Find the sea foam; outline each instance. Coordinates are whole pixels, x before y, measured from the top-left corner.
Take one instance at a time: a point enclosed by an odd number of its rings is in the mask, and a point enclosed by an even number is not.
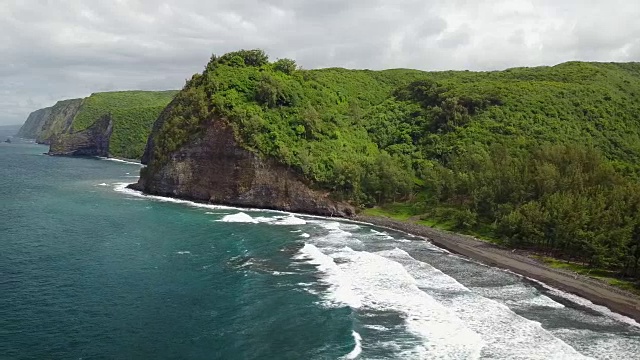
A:
[[[362,350],[362,338],[358,332],[352,331],[352,335],[354,339],[355,345],[352,351],[343,358],[347,359],[355,359],[361,354]]]
[[[356,309],[362,306],[360,298],[353,292],[351,283],[349,279],[333,260],[330,256],[324,254],[315,246],[311,244],[305,244],[301,250],[293,258],[297,260],[305,260],[310,264],[316,265],[318,270],[323,274],[321,281],[329,286],[329,291],[326,297],[328,301],[324,303],[330,305],[347,306]]]
[[[478,358],[483,345],[482,339],[477,334],[466,327],[464,323],[446,308],[418,288],[415,281],[400,264],[375,254],[344,248],[337,252],[326,255],[312,244],[305,244],[298,258],[309,258],[309,263],[317,264],[322,280],[330,285],[329,291],[325,296],[339,305],[346,302],[359,311],[366,311],[400,313],[405,320],[405,326],[408,331],[422,340],[413,345],[418,346],[426,346],[429,352],[443,358],[460,358],[471,359]]]
[[[560,297],[579,305],[593,310],[602,315],[620,322],[640,328],[640,324],[633,319],[623,315],[614,312],[605,306],[597,305],[586,299],[576,295],[571,294],[550,286],[544,283],[534,279],[528,278],[530,280],[542,286],[552,295]]]
[[[538,359],[560,358],[565,359],[585,359],[585,357],[563,341],[541,327],[540,323],[525,318],[516,314],[501,302],[486,298],[470,290],[448,275],[428,264],[417,260],[404,251],[397,249],[375,253],[401,264],[415,281],[419,287],[428,293],[433,293],[441,304],[449,309],[471,329],[481,336],[485,345],[482,353],[483,357],[513,359],[517,358]]]
[[[224,216],[223,218],[219,220],[220,222],[241,223],[258,223],[258,221],[257,221],[249,215],[243,212],[238,213]]]
[[[124,160],[116,158],[100,157],[98,158],[102,160],[117,162],[141,166],[145,166],[139,162]]]

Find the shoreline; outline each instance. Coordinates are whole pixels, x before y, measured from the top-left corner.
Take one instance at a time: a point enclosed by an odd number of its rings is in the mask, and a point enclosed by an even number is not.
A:
[[[508,270],[525,277],[545,284],[571,294],[577,295],[586,299],[597,305],[605,306],[612,311],[631,318],[640,323],[640,297],[591,278],[549,267],[530,258],[471,237],[432,228],[424,225],[382,217],[358,215],[352,219],[382,227],[404,232],[421,237],[439,247],[454,253],[480,262],[486,265]]]
[[[452,253],[460,255],[487,265],[507,270],[524,277],[533,282],[537,282],[586,299],[597,305],[603,306],[614,312],[628,317],[640,323],[640,297],[592,278],[570,272],[552,268],[533,259],[484,241],[479,240],[469,236],[432,228],[424,225],[377,216],[356,215],[352,217],[332,217],[336,219],[367,224],[402,232],[422,238],[431,243]],[[279,211],[287,213],[292,213],[285,210],[249,208],[241,206],[225,205],[217,205],[237,209]],[[159,196],[144,192],[134,186],[138,183],[126,184],[125,188],[138,192],[146,196]],[[168,198],[202,204],[215,205],[210,203],[187,198],[173,196]],[[320,215],[307,213],[297,213],[303,215],[326,218],[332,218]]]

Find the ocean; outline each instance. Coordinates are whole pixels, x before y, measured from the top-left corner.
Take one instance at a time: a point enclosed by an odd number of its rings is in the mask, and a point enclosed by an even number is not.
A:
[[[136,179],[141,165],[103,159],[50,157],[43,154],[48,148],[28,142],[0,143],[0,359],[586,359],[634,359],[640,354],[640,328],[636,322],[579,298],[509,273],[456,256],[410,235],[341,220],[269,211],[197,204],[185,201],[143,195],[124,187]]]

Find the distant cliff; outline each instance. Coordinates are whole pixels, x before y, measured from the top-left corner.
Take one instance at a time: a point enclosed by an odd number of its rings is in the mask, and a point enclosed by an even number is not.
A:
[[[26,121],[23,125],[19,130],[16,136],[23,138],[32,139],[36,139],[42,131],[42,127],[48,118],[52,107],[48,107],[34,111],[28,117]]]
[[[27,120],[18,132],[17,136],[25,138],[34,139],[39,143],[44,144],[49,144],[52,136],[58,134],[66,132],[70,129],[73,120],[82,105],[83,99],[71,99],[57,102],[54,106],[38,110],[30,114]]]
[[[27,120],[18,133],[19,137],[35,139],[40,144],[52,144],[53,139],[56,138],[56,149],[51,148],[51,153],[67,153],[71,155],[86,155],[87,148],[98,149],[105,156],[113,156],[127,158],[141,158],[147,138],[155,121],[160,113],[172,99],[177,91],[124,91],[120,92],[95,93],[86,98],[59,101],[54,106],[38,110],[30,114]],[[95,128],[96,122],[108,115],[112,120],[112,124],[106,147],[98,143],[88,144],[84,142],[98,139],[95,135]],[[74,144],[79,145],[78,149],[69,148]],[[93,129],[89,133],[81,131]]]
[[[80,109],[84,99],[73,99],[71,100],[65,100],[57,102],[51,109],[41,128],[40,132],[36,137],[36,142],[43,144],[50,144],[52,137],[58,134],[64,133],[69,131],[71,127],[74,118]]]
[[[110,114],[102,117],[88,128],[80,131],[54,135],[51,139],[51,145],[48,154],[51,155],[77,156],[98,156],[105,157],[109,155],[109,143],[113,130],[113,120]]]

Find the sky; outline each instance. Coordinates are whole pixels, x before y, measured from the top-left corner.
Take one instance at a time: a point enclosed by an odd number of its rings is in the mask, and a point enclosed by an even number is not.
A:
[[[0,0],[0,125],[22,123],[31,111],[54,104],[57,100],[87,96],[93,92],[136,89],[147,90],[179,89],[192,74],[202,71],[211,54],[220,55],[233,50],[259,48],[265,50],[272,59],[291,58],[304,68],[333,67],[380,69],[387,68],[414,68],[424,70],[498,70],[510,67],[552,65],[571,60],[628,62],[640,60],[640,1],[636,0],[210,0],[108,0]]]

